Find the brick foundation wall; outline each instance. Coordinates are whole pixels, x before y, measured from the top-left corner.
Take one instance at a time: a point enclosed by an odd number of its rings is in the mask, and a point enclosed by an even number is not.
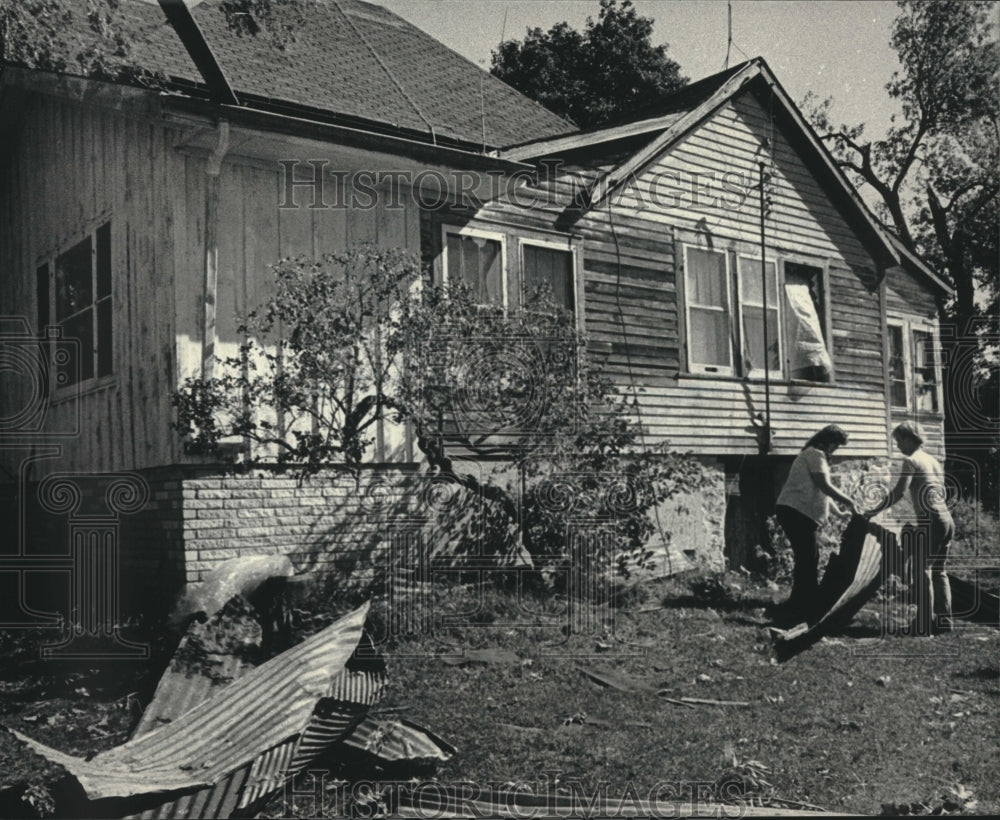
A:
[[[286,554],[298,571],[335,570],[367,578],[390,565],[408,567],[409,558],[401,553],[418,539],[435,566],[490,567],[497,552],[510,554],[517,543],[517,526],[491,530],[487,504],[445,477],[430,477],[408,466],[367,468],[358,478],[346,473],[327,473],[302,482],[282,475],[231,476],[204,468],[163,468],[140,473],[148,499],[142,508],[117,514],[120,596],[122,617],[135,612],[158,613],[168,612],[185,582],[199,581],[222,562],[241,555]],[[722,560],[722,522],[725,510],[724,471],[709,460],[710,487],[703,493],[676,497],[660,507],[657,527],[670,536],[659,562],[673,573],[696,566],[719,566]],[[37,483],[24,489],[31,502],[24,537],[36,551],[69,556],[69,513],[43,510],[37,500]],[[75,475],[85,507],[98,511],[106,503],[107,477]],[[463,464],[463,469],[477,471],[480,482],[505,481],[511,477],[502,465]],[[43,597],[45,602],[61,609],[66,590],[58,582]],[[655,534],[649,546],[659,548],[662,540]]]

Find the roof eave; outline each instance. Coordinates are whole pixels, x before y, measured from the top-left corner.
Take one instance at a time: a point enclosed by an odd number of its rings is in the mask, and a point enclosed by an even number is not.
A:
[[[220,119],[267,132],[307,139],[313,139],[406,157],[411,159],[432,162],[469,170],[497,170],[506,172],[533,171],[532,165],[459,147],[436,144],[429,141],[408,136],[395,135],[248,106],[221,104],[180,94],[166,93],[163,97],[164,110],[173,113],[192,113]]]

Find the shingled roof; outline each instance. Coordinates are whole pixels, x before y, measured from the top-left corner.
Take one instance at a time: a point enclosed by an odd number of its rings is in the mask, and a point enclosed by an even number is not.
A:
[[[293,39],[282,51],[266,36],[239,36],[228,28],[219,0],[202,0],[191,11],[239,100],[284,111],[296,110],[343,121],[424,136],[430,141],[444,141],[491,149],[575,131],[575,127],[494,77],[399,16],[379,6],[359,0],[316,0],[301,6],[302,19]],[[132,1],[127,11],[142,32],[140,58],[144,65],[195,91],[202,85],[201,76],[157,4]]]

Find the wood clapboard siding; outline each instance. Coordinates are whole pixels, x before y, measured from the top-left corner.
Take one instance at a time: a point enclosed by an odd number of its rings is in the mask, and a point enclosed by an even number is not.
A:
[[[765,410],[764,385],[759,382],[745,383],[732,380],[683,377],[679,384],[662,386],[644,386],[639,396],[641,411],[639,418],[647,432],[646,444],[668,441],[672,449],[708,455],[752,454],[756,452],[752,418]],[[772,453],[794,455],[811,435],[828,423],[835,422],[848,432],[851,442],[841,451],[844,456],[886,453],[884,401],[867,391],[825,386],[779,384],[772,385],[771,412],[773,436]]]
[[[885,403],[882,366],[882,332],[875,264],[867,250],[796,151],[752,94],[740,95],[610,196],[615,225],[640,226],[646,237],[666,240],[674,233],[677,250],[686,242],[752,254],[760,252],[759,199],[755,190],[760,160],[774,158],[770,189],[771,210],[766,223],[768,254],[827,267],[835,385],[772,383],[771,408],[774,454],[793,454],[818,428],[835,421],[849,432],[851,440],[844,454],[882,454],[886,452]],[[626,332],[631,347],[644,343],[648,326],[641,311],[656,313],[663,336],[659,354],[665,370],[658,374],[646,357],[633,362],[624,385],[639,388],[640,415],[649,443],[668,440],[673,448],[711,455],[750,454],[757,452],[752,418],[765,409],[763,383],[729,378],[689,377],[677,372],[684,367],[682,302],[677,297],[678,282],[682,281],[683,260],[671,246],[649,255],[663,266],[660,292],[642,290],[638,278],[629,283],[645,306],[632,308]],[[595,312],[605,306],[588,300],[588,323],[592,303]],[[621,368],[613,354],[610,363]]]
[[[937,305],[934,293],[919,283],[915,276],[900,268],[890,268],[886,275],[886,295],[887,313],[910,316],[926,320],[933,321],[937,318]]]
[[[112,377],[80,385],[79,397],[56,392],[45,418],[45,430],[54,433],[79,428],[79,434],[52,440],[61,444],[62,454],[45,468],[92,472],[148,467],[173,461],[178,451],[169,424],[171,413],[169,395],[175,381],[173,294],[171,179],[177,170],[171,146],[177,136],[166,126],[98,106],[83,106],[51,95],[30,94],[20,121],[12,124],[2,182],[5,215],[0,254],[4,268],[1,314],[25,316],[33,333],[37,331],[36,267],[40,261],[67,250],[106,218],[112,221]],[[18,382],[3,401],[16,405],[30,400]]]
[[[763,384],[731,378],[688,377],[684,374],[682,244],[705,244],[751,254],[759,252],[759,206],[756,190],[758,161],[773,154],[772,209],[767,221],[768,253],[827,268],[832,351],[837,379],[834,385],[773,383],[771,401],[774,453],[794,453],[820,426],[836,421],[852,435],[846,455],[886,454],[886,417],[881,310],[875,263],[867,249],[796,150],[753,95],[742,94],[590,210],[574,211],[573,193],[588,187],[635,152],[614,147],[575,151],[561,157],[558,172],[539,182],[531,207],[519,208],[509,202],[489,202],[475,215],[510,233],[547,229],[583,239],[584,326],[595,350],[623,390],[637,392],[647,445],[668,439],[673,447],[708,455],[754,454],[757,450],[750,417],[764,409]]]

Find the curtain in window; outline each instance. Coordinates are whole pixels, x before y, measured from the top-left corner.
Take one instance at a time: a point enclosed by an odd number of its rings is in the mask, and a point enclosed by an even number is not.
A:
[[[743,339],[743,354],[746,372],[755,375],[763,373],[765,360],[764,339],[764,297],[761,286],[760,261],[740,256],[739,263]],[[769,261],[766,265],[767,277],[767,311],[768,331],[767,358],[769,372],[780,375],[781,370],[779,312],[778,308],[779,296],[777,288],[776,265]]]
[[[475,301],[479,304],[503,305],[501,257],[501,246],[499,241],[473,236],[462,236],[455,234],[447,234],[448,252],[448,273],[449,279],[461,280],[468,285]]]
[[[731,365],[730,320],[725,258],[721,253],[691,249],[687,256],[687,289],[689,308],[689,330],[690,356],[692,364],[727,367]]]
[[[820,381],[828,381],[832,373],[832,361],[827,350],[820,321],[808,286],[804,284],[785,284],[786,297],[790,311],[790,324],[789,355],[792,377]]]
[[[539,287],[546,284],[551,288],[553,302],[571,312],[574,312],[574,300],[572,282],[572,256],[571,252],[525,244],[523,248],[524,268],[524,296],[530,300]]]

